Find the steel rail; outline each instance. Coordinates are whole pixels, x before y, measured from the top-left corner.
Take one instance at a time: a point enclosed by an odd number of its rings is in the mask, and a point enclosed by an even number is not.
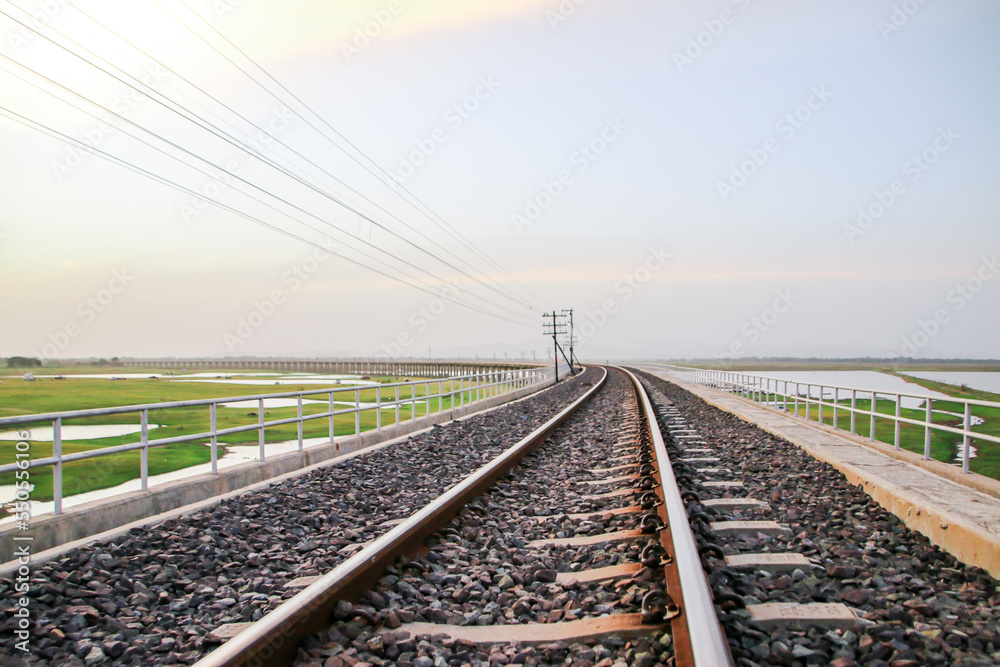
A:
[[[676,597],[677,589],[671,590],[671,583],[680,587],[681,598],[679,602],[681,613],[672,620],[676,664],[680,667],[725,667],[734,665],[726,637],[718,620],[709,583],[703,568],[694,535],[689,523],[686,508],[676,481],[663,437],[657,424],[656,414],[647,393],[637,377],[627,369],[618,368],[632,380],[642,412],[648,424],[654,452],[655,464],[661,483],[657,490],[664,503],[660,509],[665,511],[668,530],[660,531],[668,554],[673,557],[673,563],[667,566],[668,593]]]
[[[423,508],[249,627],[196,663],[194,667],[268,667],[288,664],[296,655],[300,638],[328,628],[330,613],[339,600],[356,600],[376,583],[387,567],[399,557],[420,552],[424,539],[446,525],[470,500],[481,495],[553,432],[603,386],[609,373],[604,368],[604,376],[582,396],[534,431]]]

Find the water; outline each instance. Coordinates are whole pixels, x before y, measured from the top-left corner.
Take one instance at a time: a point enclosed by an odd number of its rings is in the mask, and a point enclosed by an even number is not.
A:
[[[137,478],[116,486],[66,497],[62,500],[64,508],[76,506],[91,502],[141,490],[141,480]],[[259,459],[259,445],[242,446],[228,446],[223,450],[220,445],[220,451],[225,453],[218,460],[219,470],[254,461]],[[211,463],[205,463],[162,474],[148,477],[149,488],[174,481],[192,478],[198,475],[211,473]],[[267,443],[266,454],[268,458],[296,450],[298,445],[297,440],[276,443]],[[54,512],[54,503],[50,501],[30,501],[32,516]],[[0,486],[0,503],[6,504],[14,501],[16,489],[12,486]],[[328,437],[306,438],[303,442],[305,448],[330,442]],[[13,516],[0,516],[0,525],[14,520]],[[201,443],[208,447],[210,443]]]
[[[297,398],[274,398],[272,399],[265,399],[265,409],[278,408],[297,407]],[[256,409],[258,406],[259,399],[249,399],[251,400],[230,402],[220,404],[220,407],[243,409]],[[328,399],[303,399],[303,405],[311,403],[328,405]],[[333,405],[348,406],[355,407],[355,401],[347,401],[335,400]],[[360,407],[364,409],[378,407],[378,403],[373,403],[360,402]]]
[[[142,432],[139,424],[114,424],[112,425],[62,425],[62,440],[83,440],[123,436]],[[53,427],[45,426],[4,432],[0,433],[0,440],[11,441],[28,440],[42,442],[53,442]],[[148,428],[151,430],[159,426],[151,423]],[[22,436],[23,431],[29,432],[27,437]]]
[[[948,395],[930,390],[893,375],[872,371],[765,371],[751,374],[773,379],[788,380],[800,383],[800,392],[805,393],[807,383],[813,385],[810,391],[810,396],[819,397],[819,384],[827,387],[823,398],[833,399],[835,391],[829,388],[833,385],[867,391],[877,391],[879,395],[910,394],[935,398],[946,399]],[[902,407],[915,409],[923,406],[923,401],[919,398],[903,396]],[[850,391],[839,390],[839,396],[841,400],[850,398]],[[794,383],[789,383],[789,391],[795,393]],[[870,396],[862,395],[859,391],[859,398],[870,398]],[[778,389],[783,390],[784,386],[779,384]]]
[[[298,403],[297,398],[273,398],[264,400],[265,409],[297,407]],[[255,409],[259,407],[259,400],[249,399],[251,400],[220,403],[219,406],[224,408]],[[318,399],[309,399],[303,398],[303,405],[321,403],[326,403],[326,400]]]
[[[188,379],[180,377],[163,378],[173,382],[212,383],[221,384],[252,385],[265,385],[269,386],[293,384],[298,385],[308,384],[329,385],[342,385],[342,379],[324,379],[320,376],[303,376],[294,378],[258,379],[202,379],[198,378]],[[371,381],[350,379],[344,385],[376,386],[382,384],[376,381]]]
[[[973,389],[1000,394],[1000,372],[952,371],[942,372],[909,372],[905,374],[913,377],[951,384],[958,386],[964,385]]]

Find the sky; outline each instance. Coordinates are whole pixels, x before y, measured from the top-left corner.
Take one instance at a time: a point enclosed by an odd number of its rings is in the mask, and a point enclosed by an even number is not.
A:
[[[0,24],[0,356],[86,357],[353,356],[403,357],[490,356],[544,359],[552,347],[543,330],[543,313],[573,308],[578,355],[585,359],[796,357],[998,358],[1000,214],[1000,4],[986,1],[792,0],[615,0],[385,0],[320,3],[303,0],[1,0]]]

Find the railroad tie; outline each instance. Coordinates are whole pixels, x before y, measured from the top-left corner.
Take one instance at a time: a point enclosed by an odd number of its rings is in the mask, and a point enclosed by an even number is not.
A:
[[[799,569],[806,571],[819,566],[800,553],[747,553],[749,554],[730,555],[725,557],[726,566],[732,568],[745,568],[772,573],[789,572]]]
[[[641,475],[637,474],[630,474],[622,476],[600,480],[589,480],[577,481],[578,484],[584,484],[596,486],[600,485],[620,483],[635,480],[641,478]]]
[[[625,530],[594,535],[583,535],[564,538],[549,538],[530,541],[526,544],[530,548],[569,546],[573,547],[580,546],[587,546],[611,542],[650,537],[641,530]]]
[[[721,521],[708,524],[713,531],[721,535],[744,536],[749,536],[754,537],[760,534],[771,536],[780,535],[788,535],[792,533],[789,529],[774,521]]]
[[[611,473],[618,472],[636,467],[639,464],[635,463],[630,463],[628,464],[618,465],[613,467],[600,469],[590,469],[589,472],[593,474],[606,474]]]
[[[637,493],[636,489],[630,488],[626,488],[602,494],[580,496],[581,499],[586,500],[598,500],[623,496],[630,495]]]
[[[745,608],[750,614],[750,619],[765,628],[780,627],[795,624],[833,629],[842,628],[855,628],[860,625],[859,617],[852,609],[841,603],[810,603],[806,604],[790,603],[765,603],[754,605],[749,605]]]
[[[703,481],[705,482],[700,482],[701,486],[712,488],[741,488],[745,486],[742,481]]]
[[[589,520],[609,515],[622,515],[643,512],[642,508],[638,506],[627,507],[580,513],[571,513],[557,514],[542,516],[535,516],[541,523],[548,519],[555,518],[566,518],[580,520]]]
[[[556,642],[577,642],[602,639],[612,635],[617,635],[623,638],[653,634],[663,629],[664,624],[644,624],[640,612],[562,622],[474,626],[462,626],[428,623],[410,623],[401,625],[397,632],[405,633],[411,638],[423,635],[444,636],[453,641],[466,641],[478,644],[542,644]]]
[[[762,508],[767,506],[767,504],[754,498],[720,498],[716,499],[710,499],[702,500],[701,504],[707,507],[724,511],[728,511],[740,509]]]

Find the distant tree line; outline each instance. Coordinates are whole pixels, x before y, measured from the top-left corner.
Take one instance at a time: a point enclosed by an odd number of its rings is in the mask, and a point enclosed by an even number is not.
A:
[[[36,358],[23,357],[19,356],[13,356],[6,359],[6,366],[9,368],[23,368],[42,367],[42,363],[40,359]]]

